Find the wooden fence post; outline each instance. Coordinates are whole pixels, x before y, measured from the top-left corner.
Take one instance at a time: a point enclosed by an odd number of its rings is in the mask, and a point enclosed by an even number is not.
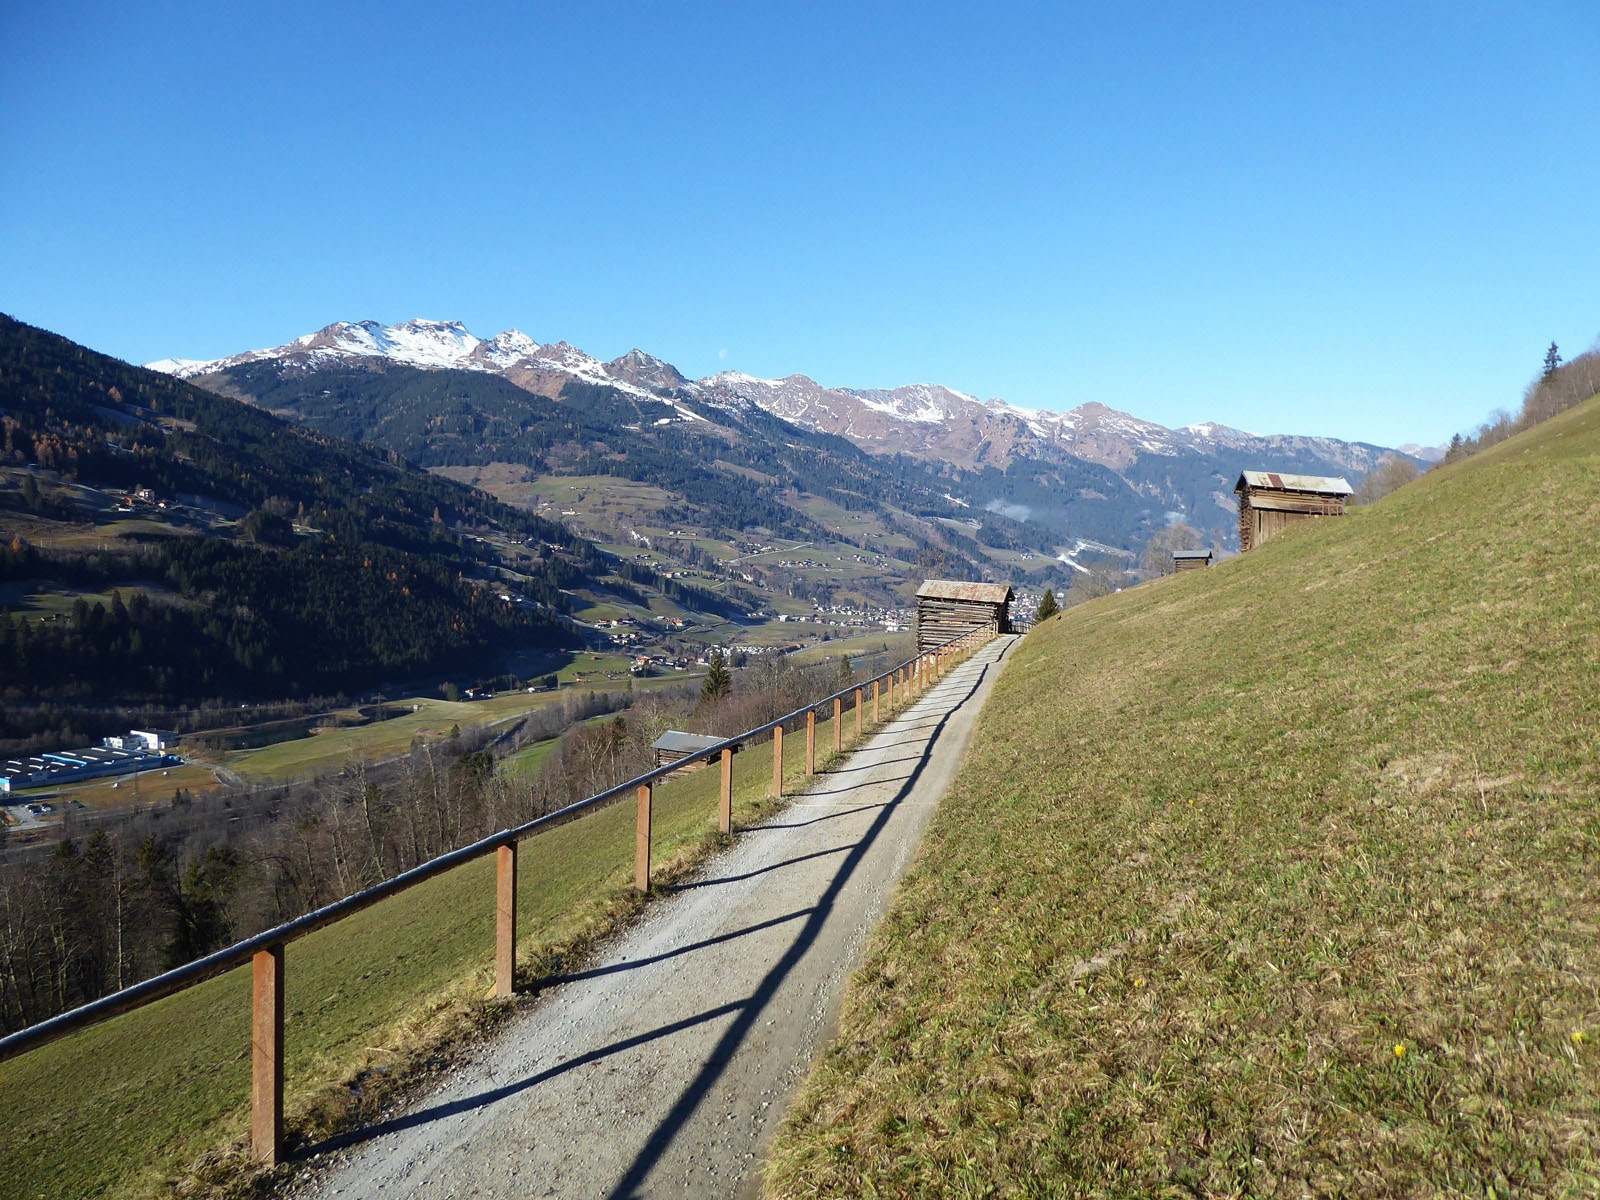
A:
[[[854,692],[855,737],[859,741],[862,731],[863,688],[857,687]]]
[[[732,833],[732,799],[733,753],[732,748],[724,748],[721,753],[720,828],[722,833],[726,835]]]
[[[783,747],[784,731],[781,723],[774,728],[773,739],[773,771],[772,796],[776,799],[781,799],[783,795]]]
[[[880,720],[880,707],[881,681],[876,678],[873,682],[873,693],[874,715],[873,720],[876,725]]]
[[[653,785],[646,783],[638,787],[636,807],[636,863],[635,886],[637,891],[644,893],[649,891],[651,826]]]
[[[277,1166],[281,1160],[283,1143],[282,1115],[283,1105],[284,944],[277,944],[257,952],[252,961],[252,1157],[265,1166]]]
[[[834,749],[836,753],[842,751],[842,697],[834,697]]]
[[[497,851],[496,890],[496,926],[495,997],[509,999],[514,993],[515,950],[516,942],[517,859],[518,847],[514,840],[499,847]]]
[[[808,776],[815,775],[815,738],[816,716],[815,709],[809,709],[807,713],[806,736],[806,772]]]

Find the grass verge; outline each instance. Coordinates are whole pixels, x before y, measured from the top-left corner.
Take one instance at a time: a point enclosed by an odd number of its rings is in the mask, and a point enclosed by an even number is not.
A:
[[[769,1167],[768,1196],[1589,1196],[1600,1193],[1600,785],[1596,659],[1600,651],[1600,400],[1339,520],[1308,523],[1239,559],[1075,608],[1026,637],[996,685],[962,767],[849,994],[839,1035],[794,1104]]]

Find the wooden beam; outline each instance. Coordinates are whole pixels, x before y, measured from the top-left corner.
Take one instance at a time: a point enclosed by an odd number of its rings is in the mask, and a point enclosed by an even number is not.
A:
[[[842,697],[835,697],[833,704],[834,710],[834,749],[836,753],[842,751]]]
[[[638,786],[636,804],[636,860],[635,887],[638,892],[648,893],[650,885],[650,854],[653,789],[651,783]]]
[[[257,952],[252,959],[252,1158],[266,1166],[276,1166],[281,1162],[283,1145],[284,993],[284,945],[278,944]]]
[[[806,726],[806,772],[808,776],[815,775],[815,740],[816,718],[815,709],[809,709],[807,713]]]
[[[773,777],[771,793],[774,799],[781,799],[783,795],[783,747],[784,731],[781,724],[774,728],[773,739]]]
[[[881,680],[873,680],[873,696],[874,714],[873,719],[875,725],[881,720],[880,712]]]
[[[732,792],[733,770],[733,752],[731,748],[724,748],[721,753],[721,778],[719,812],[721,833],[727,835],[732,833]]]
[[[517,933],[516,924],[517,872],[517,842],[511,841],[499,847],[496,856],[496,923],[495,996],[499,998],[510,998],[514,993],[515,950]]]
[[[858,742],[862,734],[863,688],[857,687],[854,691],[855,736]]]

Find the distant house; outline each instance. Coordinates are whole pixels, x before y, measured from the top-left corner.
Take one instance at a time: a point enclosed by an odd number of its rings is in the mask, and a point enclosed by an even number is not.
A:
[[[1213,553],[1209,550],[1182,550],[1173,552],[1174,572],[1205,568],[1211,566],[1213,561]]]
[[[942,580],[926,580],[917,591],[916,633],[919,652],[944,644],[966,633],[990,627],[997,633],[1010,633],[1008,610],[1014,594],[1010,585]]]
[[[725,739],[710,735],[702,735],[670,730],[661,735],[651,746],[656,755],[657,767],[667,766],[695,753],[721,744]],[[713,761],[708,757],[686,767],[684,771],[694,771]],[[732,748],[736,753],[739,748],[736,743]]]
[[[1247,551],[1271,538],[1295,521],[1330,516],[1342,516],[1345,512],[1345,499],[1354,492],[1346,480],[1336,477],[1322,477],[1255,471],[1243,471],[1234,489],[1239,498],[1239,511],[1241,551]]]
[[[150,751],[162,751],[174,747],[178,741],[178,735],[175,731],[158,729],[149,730],[132,730],[128,736],[128,743],[136,740],[143,743],[145,748]]]

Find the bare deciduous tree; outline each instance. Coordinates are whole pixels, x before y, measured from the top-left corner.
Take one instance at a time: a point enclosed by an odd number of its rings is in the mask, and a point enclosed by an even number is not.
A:
[[[1362,480],[1352,498],[1352,503],[1358,505],[1371,504],[1417,478],[1421,472],[1412,460],[1399,455],[1390,454],[1384,457]]]
[[[1157,577],[1170,574],[1174,571],[1173,553],[1177,551],[1201,549],[1204,543],[1202,535],[1192,527],[1182,522],[1175,522],[1154,534],[1146,545],[1141,561],[1141,567],[1148,576]]]

